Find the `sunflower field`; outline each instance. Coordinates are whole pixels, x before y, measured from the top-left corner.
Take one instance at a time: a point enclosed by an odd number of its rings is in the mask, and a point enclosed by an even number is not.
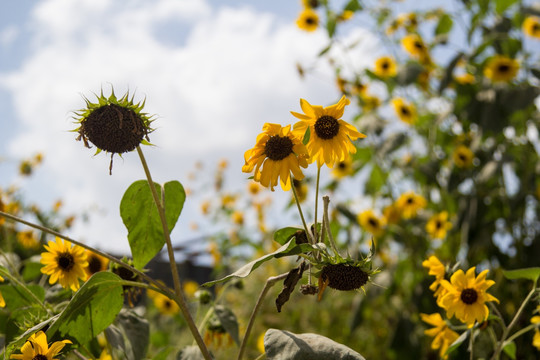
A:
[[[110,156],[109,172],[113,175],[113,157],[136,151],[147,179],[132,182],[119,205],[132,254],[121,259],[64,235],[76,217],[60,215],[61,201],[44,210],[24,199],[24,189],[0,188],[0,331],[3,358],[31,360],[76,359],[267,359],[272,360],[299,359],[538,359],[540,353],[540,2],[513,0],[458,0],[413,4],[409,13],[396,13],[394,0],[304,0],[295,25],[303,31],[326,33],[317,58],[296,65],[299,78],[314,77],[321,66],[333,69],[326,104],[315,104],[304,98],[277,123],[260,123],[261,132],[253,135],[253,147],[245,150],[242,169],[246,180],[244,191],[231,193],[226,186],[227,160],[220,161],[215,172],[212,197],[200,204],[203,218],[230,230],[211,235],[206,251],[213,259],[211,278],[202,283],[180,276],[170,235],[189,195],[180,181],[154,182],[141,145],[150,145],[156,116],[145,113],[143,101],[137,102],[132,95],[100,94],[74,113],[74,146],[94,147]],[[362,30],[367,28],[377,38],[380,55],[372,65],[360,66]],[[168,279],[155,277],[148,270],[150,262],[166,247]],[[30,177],[44,155],[22,160],[18,171]],[[278,210],[273,198],[287,199]]]

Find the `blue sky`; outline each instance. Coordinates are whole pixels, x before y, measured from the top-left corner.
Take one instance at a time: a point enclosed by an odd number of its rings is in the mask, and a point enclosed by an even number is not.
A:
[[[128,90],[135,93],[135,100],[146,99],[146,112],[158,115],[150,140],[157,146],[144,148],[155,181],[162,182],[176,179],[185,184],[195,162],[199,160],[208,165],[206,170],[211,177],[215,165],[223,158],[229,160],[228,180],[231,188],[244,189],[248,177],[240,172],[244,151],[251,147],[265,122],[288,124],[293,122],[289,110],[299,111],[299,98],[305,98],[315,104],[330,104],[338,98],[332,70],[322,64],[315,75],[302,80],[297,75],[295,63],[311,63],[327,40],[323,30],[310,34],[296,28],[295,20],[301,9],[300,1],[276,1],[158,0],[152,1],[72,0],[10,1],[0,3],[0,125],[0,187],[15,183],[22,189],[26,199],[48,208],[58,199],[63,199],[65,213],[89,211],[90,222],[77,221],[69,235],[105,250],[124,251],[128,248],[125,230],[119,215],[118,206],[123,193],[132,182],[145,177],[135,152],[115,158],[113,176],[108,175],[109,158],[104,154],[93,156],[94,151],[75,141],[71,112],[84,106],[83,95],[90,99],[103,88],[107,95],[112,84],[118,96]],[[172,235],[175,243],[201,235],[190,231],[189,224],[198,219],[200,199],[210,195],[203,190],[199,197],[188,198],[182,215]],[[30,179],[22,179],[16,172],[18,160],[43,152],[46,160]],[[376,45],[364,29],[351,30],[351,36],[364,38],[368,47],[360,47],[355,61],[359,67],[372,63],[374,52],[365,50]]]

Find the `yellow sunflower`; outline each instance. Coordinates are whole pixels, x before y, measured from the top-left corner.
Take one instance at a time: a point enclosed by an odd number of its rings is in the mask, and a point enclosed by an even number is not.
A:
[[[474,84],[475,82],[475,77],[473,74],[469,73],[462,73],[464,74],[456,75],[454,78],[455,81],[461,85]]]
[[[405,36],[401,41],[403,47],[410,55],[418,60],[423,63],[430,63],[430,58],[429,51],[422,39],[418,34],[413,33]]]
[[[408,219],[412,218],[416,215],[418,211],[426,206],[426,201],[424,197],[413,192],[409,191],[401,195],[396,201],[396,206],[401,212],[403,218]]]
[[[439,349],[439,354],[442,359],[447,359],[448,357],[445,353],[449,347],[459,336],[459,334],[449,328],[447,323],[444,321],[439,313],[429,314],[420,314],[423,321],[433,326],[433,328],[425,330],[424,334],[434,338],[431,345],[431,349],[435,350]]]
[[[540,39],[540,18],[536,16],[528,16],[524,21],[522,25],[522,29],[524,33],[528,36]]]
[[[484,76],[485,76],[494,82],[508,82],[512,80],[516,75],[520,67],[519,62],[514,59],[501,55],[497,55],[489,59],[484,70]]]
[[[466,146],[464,145],[459,145],[454,151],[452,157],[455,165],[460,168],[467,168],[472,166],[473,164],[474,153]]]
[[[35,249],[39,247],[40,243],[35,234],[33,230],[29,230],[25,231],[21,231],[17,233],[17,241],[26,249]]]
[[[307,144],[307,149],[312,161],[316,160],[319,168],[324,164],[331,168],[338,162],[343,161],[347,158],[349,153],[356,153],[356,148],[351,141],[360,138],[364,138],[365,135],[357,131],[355,127],[340,119],[343,115],[345,106],[351,103],[344,95],[336,104],[326,107],[318,105],[312,105],[303,99],[299,100],[304,114],[302,114],[291,111],[291,114],[300,120],[294,125],[293,132],[296,136],[303,139],[309,128],[309,140]]]
[[[343,161],[337,162],[334,166],[332,170],[332,174],[334,178],[339,179],[346,177],[352,174],[353,172],[352,161],[349,157]]]
[[[248,185],[248,192],[252,195],[256,195],[260,192],[262,188],[260,184],[254,181],[250,181]]]
[[[396,204],[392,204],[387,206],[383,209],[383,214],[388,224],[396,224],[400,221],[401,216],[400,212],[395,205]]]
[[[91,251],[86,251],[88,266],[84,269],[89,277],[98,272],[104,271],[108,270],[109,263],[109,259],[106,258],[98,254]]]
[[[88,266],[87,256],[83,248],[76,246],[72,246],[72,244],[57,237],[55,241],[50,241],[44,246],[47,251],[41,254],[41,263],[45,265],[40,271],[46,275],[50,275],[49,282],[51,284],[58,282],[65,288],[70,288],[74,291],[79,290],[79,278],[84,281],[88,278],[84,268]]]
[[[9,359],[36,360],[59,360],[54,357],[63,349],[66,344],[72,344],[70,340],[65,340],[54,342],[49,349],[46,334],[42,331],[40,331],[30,336],[21,348],[21,354],[12,354]]]
[[[363,111],[368,112],[372,111],[378,108],[381,104],[381,99],[376,96],[369,94],[367,92],[360,95],[360,101]]]
[[[384,228],[386,224],[386,220],[382,217],[377,217],[372,210],[367,210],[360,213],[357,218],[360,225],[363,229],[369,232],[374,236],[377,237],[381,236],[384,232]]]
[[[436,239],[444,239],[446,236],[448,230],[452,228],[452,223],[448,221],[448,211],[443,211],[443,212],[433,215],[428,221],[426,225],[426,230],[430,237]]]
[[[310,8],[305,8],[300,14],[296,22],[297,26],[301,29],[306,31],[311,32],[315,31],[318,27],[319,23],[319,16],[315,11]]]
[[[447,312],[447,317],[450,318],[454,316],[471,328],[475,322],[482,322],[486,320],[489,314],[489,310],[485,302],[495,301],[499,303],[498,299],[485,291],[496,283],[494,280],[485,280],[489,270],[484,270],[475,278],[475,267],[471,267],[465,274],[461,269],[457,271],[451,276],[450,281],[442,280],[441,285],[449,292],[442,297],[441,302],[442,306]]]
[[[535,333],[533,337],[533,346],[536,347],[540,352],[540,332],[537,326],[535,329]],[[530,321],[531,323],[535,325],[540,324],[540,316],[533,316]]]
[[[2,307],[2,308],[6,306],[5,300],[0,292],[0,307]],[[4,278],[0,276],[0,282],[4,282]]]
[[[422,261],[422,266],[428,268],[429,270],[428,274],[435,276],[435,281],[430,285],[429,289],[434,292],[434,296],[437,300],[437,304],[442,307],[440,301],[443,296],[447,293],[446,289],[442,286],[439,286],[441,282],[445,276],[445,267],[440,261],[437,257],[432,255],[426,260]]]
[[[278,182],[278,178],[280,178],[281,187],[286,191],[291,188],[291,171],[295,179],[301,180],[305,177],[300,168],[300,167],[307,168],[309,158],[306,147],[302,143],[303,134],[299,137],[292,132],[290,125],[283,127],[278,124],[266,123],[263,127],[263,132],[257,137],[255,147],[246,151],[244,155],[245,161],[242,171],[248,173],[254,171],[253,179],[265,187],[269,187],[273,191]]]
[[[154,304],[160,313],[164,315],[174,315],[179,313],[179,307],[177,303],[168,297],[160,293],[156,293],[151,297]]]
[[[412,104],[407,103],[403,98],[398,97],[392,100],[392,104],[396,113],[400,120],[406,123],[411,125],[415,123],[417,119],[416,107]]]
[[[375,62],[375,66],[374,73],[378,76],[383,78],[392,77],[396,75],[397,71],[397,66],[395,61],[392,57],[388,56],[384,56],[379,58]]]

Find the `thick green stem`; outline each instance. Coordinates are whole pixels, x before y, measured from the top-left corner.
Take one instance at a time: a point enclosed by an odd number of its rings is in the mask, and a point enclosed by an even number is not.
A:
[[[278,281],[283,279],[287,277],[288,273],[284,273],[277,276],[272,277],[268,278],[265,285],[260,294],[256,304],[253,310],[248,323],[245,334],[242,341],[237,359],[241,360],[244,354],[248,339],[255,320],[257,314],[259,310],[266,295],[272,286]]]
[[[158,213],[160,218],[167,247],[169,259],[176,297],[175,301],[177,302],[189,328],[194,338],[198,345],[205,360],[213,360],[196,325],[190,312],[182,290],[180,279],[174,255],[170,234],[166,220],[164,206],[163,202],[164,190],[162,192],[162,199],[159,198],[146,161],[141,149],[137,146],[137,151],[143,167]]]

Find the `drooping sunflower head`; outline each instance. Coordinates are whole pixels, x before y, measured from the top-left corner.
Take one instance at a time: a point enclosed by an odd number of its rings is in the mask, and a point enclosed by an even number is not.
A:
[[[534,16],[528,16],[524,21],[522,25],[522,29],[524,33],[528,36],[533,37],[537,39],[540,39],[540,17]]]
[[[375,66],[374,73],[379,76],[383,78],[392,77],[396,75],[397,71],[397,66],[395,61],[392,57],[388,56],[384,56],[379,58],[375,62]]]
[[[300,104],[304,114],[302,114],[291,111],[291,114],[300,120],[294,126],[293,133],[300,138],[304,139],[309,130],[309,139],[307,143],[307,150],[312,161],[316,160],[319,168],[324,164],[331,168],[338,162],[344,161],[348,158],[350,153],[356,153],[356,148],[352,142],[354,140],[365,137],[365,135],[357,131],[355,127],[340,119],[344,113],[344,107],[351,103],[344,95],[336,104],[326,107],[318,105],[312,105],[302,98]]]
[[[128,268],[115,263],[113,263],[111,267],[112,272],[119,276],[123,280],[138,282],[141,281],[141,277],[139,275]],[[142,293],[142,288],[136,287],[129,285],[123,285],[123,289],[124,297],[132,308],[136,302],[138,302]],[[124,258],[123,261],[130,265],[134,262],[132,260],[128,260]]]
[[[484,69],[484,76],[488,78],[494,82],[508,82],[514,79],[520,67],[519,62],[516,60],[503,55],[497,55],[488,60]]]
[[[399,97],[392,100],[392,104],[397,115],[400,120],[406,123],[411,125],[415,123],[417,119],[416,107],[412,104],[408,103],[402,98]]]
[[[307,168],[308,164],[308,153],[306,148],[302,142],[302,138],[295,135],[291,130],[291,126],[282,127],[281,125],[277,124],[266,123],[263,127],[263,132],[257,137],[255,147],[246,151],[244,155],[245,161],[242,171],[248,173],[254,171],[253,180],[259,182],[263,187],[269,187],[273,192],[278,183],[278,178],[280,179],[281,187],[286,191],[291,188],[291,171],[295,179],[302,180],[304,175],[299,167]]]
[[[443,211],[439,213],[432,216],[428,221],[426,225],[426,230],[430,237],[434,239],[443,239],[446,237],[447,231],[452,228],[452,223],[448,219],[448,211]]]
[[[486,302],[494,301],[498,303],[500,301],[486,291],[496,282],[492,280],[486,280],[488,270],[484,270],[477,276],[475,276],[475,267],[471,267],[465,274],[461,269],[457,271],[451,276],[450,281],[442,280],[441,285],[448,291],[442,298],[440,302],[442,306],[447,312],[447,317],[450,318],[455,315],[457,319],[471,327],[477,322],[483,322],[488,318],[489,312]]]
[[[351,265],[340,263],[342,264],[328,264],[323,267],[319,279],[319,288],[327,286],[336,290],[347,291],[359,289],[366,285],[369,280],[369,273],[358,266]]]
[[[44,245],[47,252],[42,253],[40,262],[45,266],[41,268],[41,272],[50,276],[49,283],[52,284],[59,282],[65,288],[71,288],[74,292],[80,288],[79,279],[84,281],[88,278],[84,268],[88,266],[86,253],[82,247],[74,246],[69,242],[56,237],[56,241],[49,241],[48,245]]]
[[[318,28],[319,24],[319,16],[312,8],[306,7],[300,14],[296,22],[297,26],[301,29],[309,32],[313,32]]]
[[[110,171],[112,171],[112,156],[132,151],[141,144],[148,144],[148,134],[154,130],[149,126],[153,120],[152,116],[142,112],[146,101],[134,103],[134,96],[129,97],[129,92],[119,99],[115,95],[112,89],[110,97],[105,97],[102,90],[100,96],[96,96],[98,101],[94,103],[85,98],[86,104],[85,108],[74,112],[74,117],[75,121],[79,126],[74,131],[79,133],[77,140],[82,140],[86,147],[91,147],[89,142],[95,145],[97,149],[96,154],[103,151],[111,154],[111,162]]]
[[[473,153],[467,146],[463,145],[459,145],[454,151],[452,157],[455,165],[460,168],[468,168],[472,166],[473,164],[474,155]]]

